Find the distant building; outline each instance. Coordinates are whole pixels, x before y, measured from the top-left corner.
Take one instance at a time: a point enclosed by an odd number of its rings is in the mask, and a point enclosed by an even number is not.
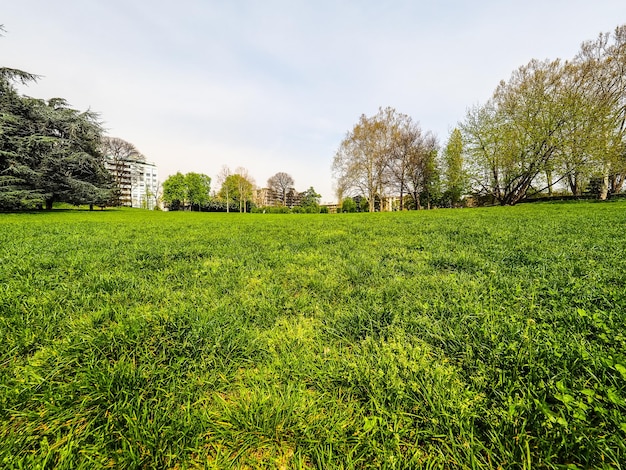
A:
[[[259,207],[276,206],[283,206],[282,195],[278,192],[269,188],[259,188],[253,191],[253,203]],[[297,192],[295,188],[289,188],[285,195],[286,200],[284,205],[290,209],[301,204],[301,201],[304,193]]]
[[[106,167],[111,173],[119,191],[118,200],[119,204],[123,206],[140,208],[153,209],[158,205],[158,194],[159,190],[158,177],[158,171],[156,165],[139,159],[121,158],[107,158],[105,163]]]
[[[280,199],[280,195],[276,192],[268,188],[258,188],[253,191],[253,202],[256,206],[260,207],[275,206],[282,205]]]
[[[337,203],[330,202],[327,202],[320,204],[320,207],[325,207],[327,208],[329,213],[337,213],[338,208],[342,206],[341,205]]]

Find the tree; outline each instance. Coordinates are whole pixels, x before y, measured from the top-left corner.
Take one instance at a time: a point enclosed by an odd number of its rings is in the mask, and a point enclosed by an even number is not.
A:
[[[305,212],[312,213],[318,213],[320,210],[319,204],[321,195],[316,192],[312,186],[310,188],[301,194],[300,201],[300,205],[304,210]]]
[[[613,34],[601,34],[596,40],[583,43],[580,52],[573,61],[532,61],[514,72],[508,82],[501,82],[491,99],[483,106],[471,109],[461,127],[467,147],[468,164],[474,189],[480,194],[488,195],[501,204],[514,204],[527,197],[547,190],[550,195],[554,186],[565,180],[573,195],[579,195],[593,181],[601,200],[621,189],[626,179],[626,26],[616,28]]]
[[[74,204],[105,205],[109,199],[112,181],[104,166],[104,160],[99,148],[102,128],[97,115],[90,111],[83,112],[70,108],[65,100],[58,98],[44,100],[18,95],[13,83],[27,84],[37,79],[36,75],[10,68],[0,68],[0,207],[11,209],[44,205],[50,210],[55,202],[66,202]]]
[[[586,117],[594,124],[595,132],[591,135],[596,151],[594,156],[596,171],[595,176],[602,179],[600,196],[603,200],[609,195],[620,191],[626,179],[626,24],[616,28],[613,33],[601,33],[596,40],[584,42],[575,61],[584,85],[580,86],[587,98],[585,102],[593,112]]]
[[[376,196],[383,197],[387,184],[388,171],[393,149],[390,142],[391,135],[389,123],[396,114],[393,108],[380,108],[377,114],[371,117],[361,115],[358,123],[347,133],[335,155],[332,166],[333,174],[337,181],[337,187],[342,189],[342,193],[353,194],[365,194],[370,204],[369,211],[375,211],[374,203]]]
[[[180,171],[163,182],[163,200],[172,210],[185,209],[188,205],[192,211],[195,205],[198,211],[210,201],[211,178],[204,174],[191,172],[183,175]]]
[[[342,200],[341,211],[344,213],[352,213],[357,211],[357,205],[353,198],[349,197],[346,198]]]
[[[465,177],[463,169],[463,146],[462,135],[459,129],[455,128],[451,133],[447,144],[443,152],[445,185],[445,197],[452,208],[458,205],[465,190]]]
[[[409,194],[413,200],[413,208],[422,209],[421,200],[425,199],[427,208],[430,208],[432,196],[434,191],[435,183],[438,179],[438,169],[436,163],[438,148],[437,138],[430,131],[423,133],[419,125],[413,122],[411,118],[402,114],[394,124],[393,139],[393,159],[390,166],[391,170],[391,184],[400,191],[400,210],[404,209],[404,193]]]
[[[184,177],[184,184],[186,187],[186,193],[187,199],[192,211],[194,206],[197,206],[198,211],[209,202],[210,198],[211,182],[211,178],[204,174],[189,172]]]
[[[103,136],[101,142],[101,151],[105,157],[115,162],[132,160],[145,162],[145,156],[131,143],[120,138],[108,136]]]
[[[437,139],[429,132],[423,133],[419,125],[409,116],[389,107],[384,109],[380,108],[377,114],[371,117],[362,115],[359,121],[342,141],[333,161],[333,170],[338,194],[342,199],[344,195],[365,195],[370,212],[380,208],[386,196],[391,192],[400,195],[400,208],[404,208],[404,194],[411,193],[415,199],[420,192],[430,195],[432,183],[437,175],[434,160],[437,149]]]
[[[399,209],[404,210],[404,195],[408,189],[408,179],[416,148],[420,143],[423,137],[421,129],[418,124],[413,121],[411,117],[403,114],[394,114],[391,119],[387,124],[390,128],[391,137],[390,141],[391,151],[389,167],[390,173],[389,177],[390,181],[390,186],[399,193],[400,205]]]
[[[104,205],[109,201],[112,184],[110,174],[105,168],[103,155],[98,151],[102,131],[97,115],[89,111],[83,112],[70,108],[63,99],[57,98],[46,101],[7,93],[12,96],[14,106],[6,106],[6,102],[2,103],[2,129],[3,139],[1,152],[3,156],[0,169],[3,179],[1,198],[14,207],[40,201],[50,210],[54,202],[66,202],[74,204]],[[4,196],[10,197],[8,202]]]
[[[491,196],[502,205],[512,205],[524,199],[538,176],[547,170],[560,144],[560,137],[572,109],[566,105],[563,83],[563,68],[560,60],[540,62],[535,60],[515,71],[508,82],[501,82],[490,101],[482,107],[476,107],[468,111],[465,123],[461,126],[471,160],[473,182],[478,191]]]
[[[222,195],[223,198],[225,198],[226,204],[225,203],[227,213],[230,212],[230,198],[229,187],[227,184],[226,188],[224,185],[227,179],[231,175],[231,171],[229,167],[225,165],[223,165],[218,175],[217,181],[221,188],[225,188],[225,194]]]
[[[107,167],[111,173],[115,184],[115,194],[114,199],[117,204],[123,204],[132,205],[132,198],[133,186],[138,184],[139,177],[138,166],[133,163],[138,162],[146,162],[145,156],[131,143],[120,138],[108,136],[103,136],[100,149],[104,156]],[[148,197],[148,190],[145,195]]]
[[[171,209],[176,210],[180,208],[185,208],[188,200],[187,186],[185,181],[185,177],[181,172],[177,172],[176,174],[169,177],[163,182],[163,200]]]
[[[249,204],[252,198],[252,192],[254,187],[253,183],[244,176],[238,173],[234,173],[227,176],[224,181],[218,194],[219,198],[226,200],[228,205],[231,201],[239,205],[239,212],[246,212],[248,204]]]
[[[287,197],[289,190],[294,186],[294,180],[292,176],[287,173],[283,172],[279,172],[269,178],[267,182],[268,188],[278,194],[280,201],[283,206],[287,206]]]
[[[254,180],[250,174],[249,174],[248,170],[242,167],[238,167],[235,171],[239,176],[236,180],[237,184],[237,190],[239,198],[239,211],[244,213],[248,210],[245,209],[252,198],[254,187]]]
[[[436,136],[428,131],[424,136],[420,136],[412,147],[407,157],[406,170],[406,183],[407,193],[412,197],[414,209],[422,209],[422,202],[426,202],[426,208],[430,209],[433,197],[437,189],[437,185],[439,178],[439,172],[436,161],[439,146]]]

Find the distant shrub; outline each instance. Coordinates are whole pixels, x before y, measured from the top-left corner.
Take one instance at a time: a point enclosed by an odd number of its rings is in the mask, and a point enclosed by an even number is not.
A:
[[[253,213],[259,213],[278,214],[282,214],[289,213],[290,211],[289,207],[283,206],[261,206],[259,207],[255,207],[250,211]]]

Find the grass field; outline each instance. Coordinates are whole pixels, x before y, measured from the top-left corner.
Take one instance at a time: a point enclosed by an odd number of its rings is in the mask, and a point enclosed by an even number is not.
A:
[[[0,468],[501,468],[626,468],[626,202],[528,205],[504,208],[363,214],[295,215],[170,213],[125,210],[0,214]]]

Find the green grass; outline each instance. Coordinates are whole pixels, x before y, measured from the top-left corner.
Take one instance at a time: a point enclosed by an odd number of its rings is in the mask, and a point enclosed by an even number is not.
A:
[[[626,460],[626,202],[526,205],[504,208],[373,214],[299,215],[171,213],[124,210],[0,214],[0,468],[18,468],[623,468]]]

